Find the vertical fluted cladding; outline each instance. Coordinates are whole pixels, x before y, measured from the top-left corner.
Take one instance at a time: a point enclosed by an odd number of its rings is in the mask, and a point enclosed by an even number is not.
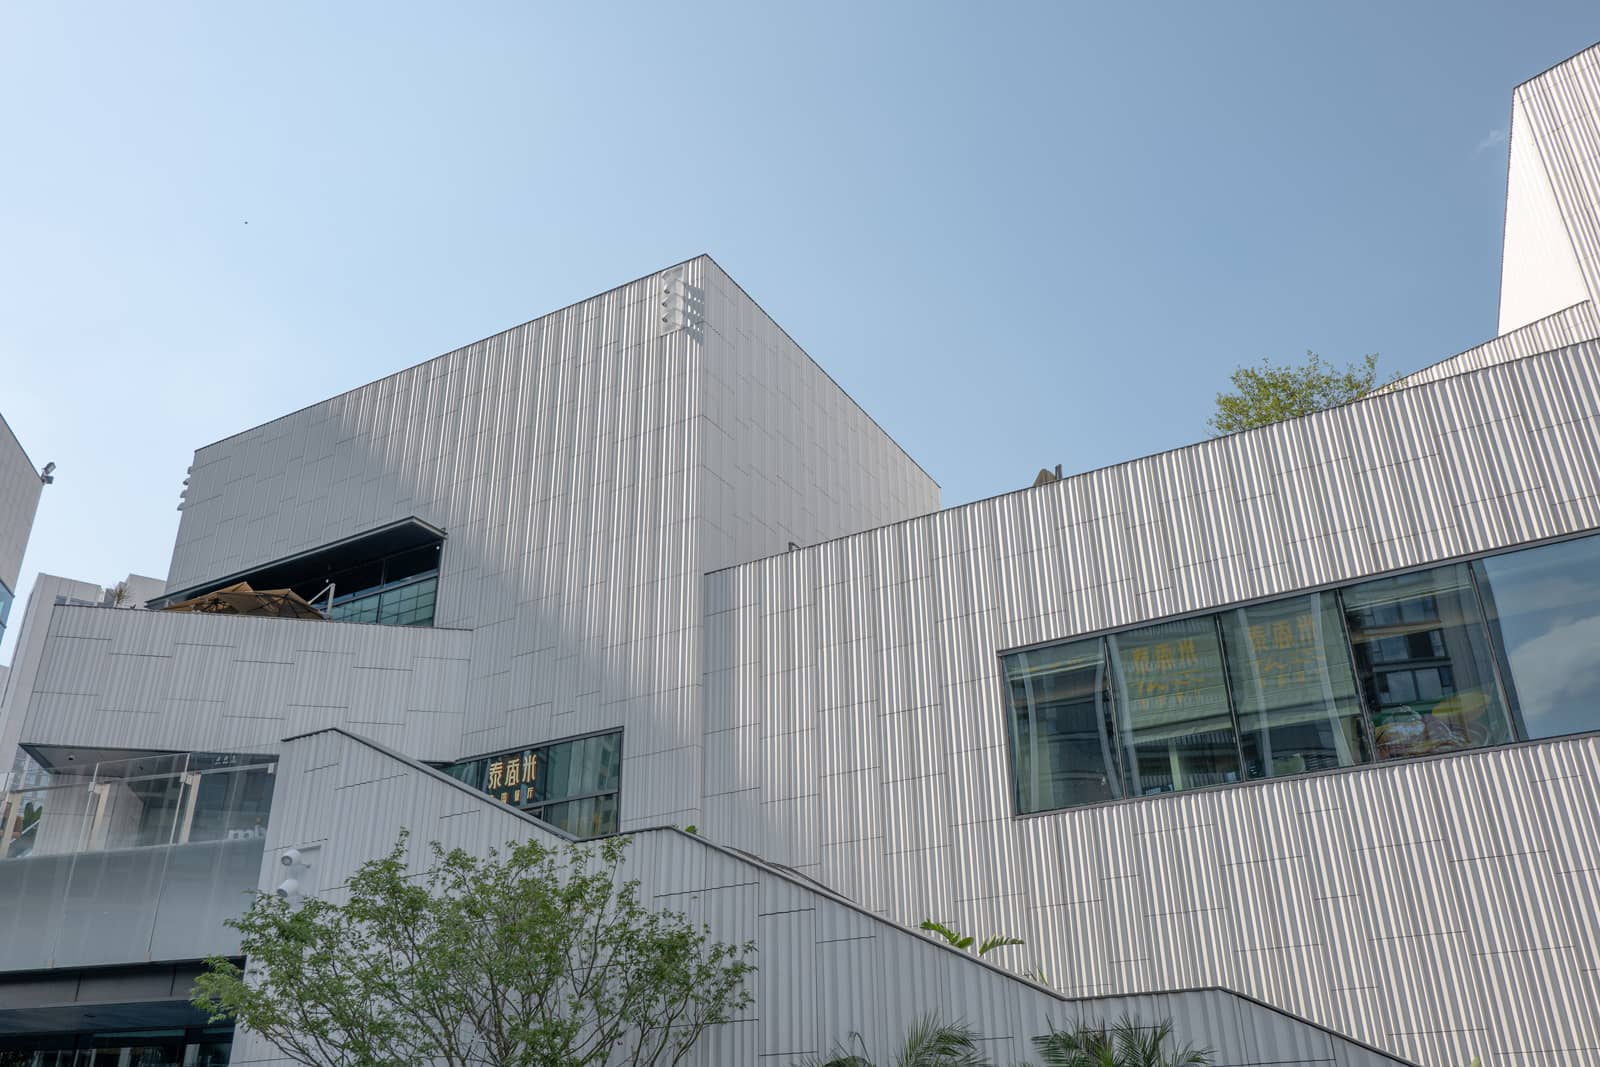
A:
[[[937,487],[708,257],[699,257],[202,449],[196,455],[169,582],[178,589],[414,515],[446,531],[435,624],[472,629],[471,667],[458,704],[464,715],[451,758],[602,729],[624,728],[623,825],[698,821],[701,790],[703,570],[932,510]]]
[[[1597,848],[1583,843],[1600,788],[1594,741],[1559,741],[1429,762],[1013,819],[998,652],[1600,527],[1600,344],[1589,342],[1390,392],[1303,419],[1210,441],[708,576],[708,746],[719,729],[785,737],[793,760],[817,773],[809,797],[802,776],[742,744],[727,744],[707,771],[706,832],[803,870],[902,923],[940,917],[978,934],[1015,933],[1029,944],[996,954],[1007,966],[1044,971],[1076,995],[1222,983],[1431,1064],[1511,1051],[1579,1064],[1600,1042],[1594,1007]],[[1498,850],[1477,840],[1492,828],[1504,839]],[[1535,774],[1534,765],[1554,759],[1567,770]]]
[[[420,747],[380,727],[372,733],[415,754],[447,759],[604,728],[625,728],[625,818],[694,822],[698,799],[700,640],[698,529],[701,310],[667,301],[699,286],[705,261],[694,259],[202,449],[197,453],[174,554],[171,585],[182,588],[414,516],[446,531],[434,625],[472,630],[467,673],[450,695],[453,739]],[[405,711],[404,694],[392,694],[393,710]]]
[[[0,413],[0,581],[15,594],[23,557],[42,490],[42,482],[30,459]]]
[[[1398,1062],[1233,995],[1216,990],[1076,1002],[1015,979],[784,874],[685,834],[659,829],[634,836],[625,871],[640,880],[642,899],[705,924],[717,940],[756,944],[755,1003],[729,1023],[713,1029],[686,1062],[701,1067],[756,1063],[785,1066],[844,1044],[885,1061],[912,1021],[928,1013],[973,1024],[998,1063],[1018,1062],[1029,1050],[1030,1036],[1083,1021],[1113,1021],[1129,1010],[1144,1022],[1170,1018],[1181,1037],[1212,1047],[1217,1065],[1393,1065]],[[283,750],[260,883],[268,891],[284,876],[276,858],[293,847],[310,866],[303,876],[308,890],[338,900],[339,887],[362,862],[387,852],[404,826],[413,834],[407,861],[416,871],[426,866],[430,841],[484,855],[514,839],[555,843],[557,837],[503,806],[358,738],[329,731],[291,741]],[[233,1063],[281,1063],[257,1038],[239,1034]]]
[[[1469,371],[1600,338],[1600,312],[1593,301],[1585,301],[1550,315],[1444,360],[1432,364],[1384,386],[1383,390],[1395,390],[1439,380]]]
[[[273,752],[283,737],[338,725],[430,759],[447,760],[453,757],[462,727],[472,634],[458,630],[373,626],[304,620],[160,612],[66,605],[49,606],[49,630],[27,702],[19,740],[30,744],[132,749]]]
[[[1591,300],[1600,299],[1600,45],[1595,45],[1518,87],[1513,96],[1529,118],[1529,131],[1535,142]]]

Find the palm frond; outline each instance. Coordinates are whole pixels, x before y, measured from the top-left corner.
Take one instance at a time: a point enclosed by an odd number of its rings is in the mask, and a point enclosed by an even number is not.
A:
[[[1042,1058],[1044,1067],[1120,1067],[1116,1059],[1116,1051],[1110,1034],[1102,1027],[1081,1024],[1073,1030],[1058,1030],[1052,1027],[1049,1033],[1032,1038],[1035,1049]]]
[[[865,1055],[859,1055],[849,1050],[849,1043],[853,1042],[863,1053],[867,1052],[861,1033],[852,1031],[845,1044],[836,1043],[833,1049],[826,1057],[811,1057],[794,1065],[794,1067],[876,1067]]]
[[[1023,939],[1002,935],[994,935],[984,940],[979,946],[977,951],[980,956],[984,955],[994,948],[1025,945]]]
[[[965,950],[973,944],[974,938],[970,935],[964,935],[950,927],[937,921],[929,919],[920,923],[920,928],[936,934],[955,947]]]
[[[977,1047],[978,1032],[965,1023],[945,1024],[931,1013],[914,1022],[895,1061],[895,1067],[989,1067]]]

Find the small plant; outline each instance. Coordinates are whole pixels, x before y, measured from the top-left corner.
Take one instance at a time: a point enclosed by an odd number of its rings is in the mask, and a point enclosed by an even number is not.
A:
[[[931,1013],[914,1022],[892,1060],[882,1061],[895,1067],[991,1067],[977,1048],[978,1033],[965,1023],[945,1024]],[[846,1045],[836,1045],[834,1051],[825,1058],[813,1058],[802,1062],[798,1067],[877,1067],[878,1061],[872,1060],[860,1034],[852,1032]],[[852,1044],[860,1053],[851,1050]]]
[[[920,924],[921,929],[937,935],[951,945],[964,951],[971,950],[981,957],[996,948],[1012,946],[1020,946],[1026,943],[1021,939],[1004,935],[990,936],[975,946],[975,936],[961,933],[953,928],[929,918]]]
[[[1199,1049],[1187,1044],[1176,1048],[1170,1047],[1173,1039],[1171,1021],[1165,1020],[1152,1026],[1142,1026],[1125,1014],[1114,1026],[1082,1024],[1071,1030],[1059,1031],[1052,1028],[1051,1032],[1034,1038],[1033,1044],[1045,1067],[1206,1067],[1210,1062],[1210,1049]]]

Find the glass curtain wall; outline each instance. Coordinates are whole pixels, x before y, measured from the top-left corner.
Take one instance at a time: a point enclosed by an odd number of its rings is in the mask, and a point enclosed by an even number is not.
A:
[[[1543,738],[1600,728],[1600,537],[1590,537],[1487,558],[1477,563],[1486,608],[1505,654],[1508,680],[1526,737]]]
[[[1407,758],[1600,729],[1600,535],[1571,540],[1077,641],[1002,656],[1016,807],[1023,814],[1153,794]]]
[[[1366,763],[1370,751],[1336,595],[1316,593],[1288,600],[1237,609],[1221,615],[1232,694],[1238,717],[1246,775],[1255,779]]]
[[[0,795],[0,860],[213,841],[263,838],[271,810],[276,757],[225,754],[179,753],[143,756],[88,765],[79,770],[53,770],[39,782]]]
[[[0,1036],[0,1067],[224,1067],[230,1060],[233,1029],[229,1026],[201,1028],[23,1036]]]
[[[616,833],[619,815],[621,749],[622,733],[618,731],[483,757],[442,768],[445,773],[582,839]]]
[[[1204,617],[1156,625],[1110,636],[1107,641],[1116,683],[1119,728],[1127,795],[1138,796],[1237,781],[1240,776],[1239,751],[1230,712],[1217,625],[1212,617]]]
[[[1117,799],[1123,796],[1114,732],[1113,704],[1103,640],[1096,639],[1016,654],[1006,659],[1006,680],[1010,695],[1010,730],[1015,760],[1017,809],[1026,813]]]
[[[1425,755],[1506,742],[1514,736],[1499,692],[1487,632],[1468,566],[1459,564],[1365,583],[1345,590],[1343,596],[1351,643],[1372,722],[1375,747],[1380,760]]]
[[[334,585],[334,596],[328,613],[330,618],[341,621],[403,626],[431,626],[433,622],[441,544],[430,544],[398,554],[370,561],[331,575],[327,580]]]

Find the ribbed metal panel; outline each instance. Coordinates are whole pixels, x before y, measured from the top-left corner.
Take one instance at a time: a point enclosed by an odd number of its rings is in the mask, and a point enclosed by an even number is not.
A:
[[[698,1067],[759,1063],[776,1067],[850,1041],[852,1032],[881,1063],[915,1018],[929,1012],[971,1023],[985,1036],[987,1049],[1007,1064],[1029,1051],[1028,1038],[1052,1025],[1116,1018],[1126,1009],[1149,1021],[1171,1018],[1180,1035],[1212,1047],[1217,1065],[1332,1065],[1393,1067],[1398,1061],[1221,990],[1146,995],[1130,1001],[1068,1001],[861,910],[788,875],[684,834],[658,829],[635,835],[625,873],[640,879],[643,898],[707,924],[718,940],[756,942],[755,1004],[737,1020],[712,1032],[685,1063]],[[558,839],[527,818],[410,761],[342,733],[331,731],[295,739],[283,748],[260,885],[267,891],[282,877],[276,858],[287,848],[298,848],[311,866],[302,883],[329,898],[361,863],[386,852],[404,826],[412,830],[411,864],[425,865],[429,840],[482,855],[508,841]],[[251,1034],[240,1033],[233,1051],[234,1064],[285,1063]]]
[[[1019,971],[1039,968],[1076,995],[1223,984],[1423,1062],[1453,1065],[1474,1056],[1537,1052],[1541,1063],[1589,1063],[1599,1054],[1600,847],[1587,844],[1600,787],[1600,754],[1593,739],[1553,742],[1433,761],[1013,820],[997,652],[1600,527],[1600,343],[1590,342],[1416,385],[1306,418],[1194,446],[709,575],[706,598],[717,622],[707,630],[706,833],[802,870],[901,923],[941,917],[975,933],[1014,933],[1028,942],[996,956]]]
[[[414,515],[446,531],[435,624],[472,630],[470,665],[456,707],[464,712],[446,759],[602,729],[625,729],[623,823],[699,822],[702,749],[702,573],[716,567],[924,513],[937,507],[937,486],[710,259],[702,256],[197,451],[168,583],[177,590]]]
[[[1514,114],[1518,120],[1512,136],[1525,135],[1547,182],[1567,244],[1544,253],[1574,259],[1591,302],[1600,302],[1600,45],[1592,46],[1517,88],[1514,94]],[[1533,231],[1529,239],[1554,245],[1561,236]],[[1553,287],[1551,276],[1541,273],[1537,281]],[[1513,166],[1519,145],[1513,143]],[[1515,251],[1508,243],[1508,262]]]
[[[22,560],[43,486],[36,470],[4,419],[0,416],[0,582],[16,593]]]
[[[1397,390],[1434,381],[1501,363],[1600,338],[1600,313],[1593,302],[1585,301],[1424,368],[1383,387],[1387,390]]]
[[[471,636],[463,631],[54,605],[27,701],[21,736],[28,743],[96,748],[272,752],[283,737],[336,725],[387,741],[427,759],[446,760],[454,756],[462,728]]]

